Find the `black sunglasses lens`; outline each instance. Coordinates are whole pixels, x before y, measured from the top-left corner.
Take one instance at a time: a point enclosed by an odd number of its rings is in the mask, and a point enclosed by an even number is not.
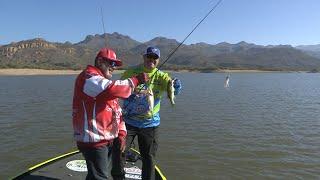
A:
[[[158,57],[157,56],[152,54],[149,54],[148,53],[147,58],[154,59],[158,59]]]
[[[117,64],[113,61],[108,61],[108,62],[111,67],[115,67],[116,65]]]

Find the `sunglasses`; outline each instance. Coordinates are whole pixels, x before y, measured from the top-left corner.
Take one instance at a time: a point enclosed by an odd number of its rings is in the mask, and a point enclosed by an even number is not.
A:
[[[109,61],[109,65],[113,68],[117,67],[116,66],[116,62],[112,61]]]
[[[145,56],[149,59],[157,60],[159,57],[156,55],[152,54],[148,54]]]

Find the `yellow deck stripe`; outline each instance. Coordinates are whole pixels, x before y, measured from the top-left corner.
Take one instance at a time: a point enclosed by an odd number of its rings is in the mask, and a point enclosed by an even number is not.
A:
[[[77,151],[73,151],[69,153],[65,154],[59,156],[48,160],[38,164],[34,166],[29,168],[28,170],[30,171],[35,169],[43,165],[56,160],[70,155],[74,154],[79,152],[79,150],[75,150]]]
[[[75,150],[75,151],[70,152],[59,156],[48,160],[38,164],[34,166],[29,168],[28,171],[31,171],[43,165],[51,162],[56,160],[70,155],[75,154],[79,152],[79,150]],[[155,168],[163,180],[167,180],[165,176],[164,176],[159,168],[155,165]],[[130,149],[139,154],[140,154],[140,152],[132,148]]]
[[[161,171],[157,166],[156,164],[155,167],[155,168],[163,180],[167,180],[165,176],[163,175]],[[140,152],[132,148],[130,149],[139,154],[140,154]]]
[[[157,166],[156,164],[155,167],[155,168],[159,174],[161,176],[162,180],[167,180],[166,177],[165,177]]]

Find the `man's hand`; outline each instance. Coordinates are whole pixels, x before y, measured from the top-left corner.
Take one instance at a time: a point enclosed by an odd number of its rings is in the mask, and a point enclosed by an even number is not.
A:
[[[180,80],[176,78],[174,78],[173,81],[173,86],[175,90],[174,93],[176,95],[180,94],[182,88],[182,84]]]
[[[147,73],[141,73],[137,75],[136,78],[138,79],[139,83],[139,84],[143,84],[147,82],[148,80],[149,82],[149,77]]]

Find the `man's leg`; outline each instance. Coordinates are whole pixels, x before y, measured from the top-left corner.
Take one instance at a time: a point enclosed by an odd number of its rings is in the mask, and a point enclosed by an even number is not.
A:
[[[104,180],[108,178],[108,147],[109,146],[105,145],[97,148],[80,148],[80,150],[82,153],[86,161],[88,173],[86,179],[87,180],[95,179],[98,180]]]
[[[126,124],[127,133],[126,140],[126,151],[128,151],[131,147],[134,142],[133,142],[135,137],[137,134],[139,130],[139,128]]]
[[[139,150],[140,150],[141,155],[143,164],[142,167],[142,180],[154,180],[155,176],[155,169],[154,165],[155,157],[158,145],[158,127],[154,127],[150,128],[143,128],[138,135]]]
[[[123,164],[122,159],[124,159],[123,154],[120,150],[120,143],[119,138],[115,138],[117,139],[114,139],[112,149],[112,167],[111,174],[114,180],[123,180],[125,177],[124,166],[124,162]]]
[[[116,138],[113,143],[112,152],[112,168],[111,173],[114,180],[121,180],[125,178],[125,174],[124,167],[126,159],[125,157],[125,153],[120,152],[120,143],[118,138]],[[136,135],[136,132],[134,127],[127,125],[126,124],[127,128],[126,145],[126,152],[130,147],[130,146]]]

